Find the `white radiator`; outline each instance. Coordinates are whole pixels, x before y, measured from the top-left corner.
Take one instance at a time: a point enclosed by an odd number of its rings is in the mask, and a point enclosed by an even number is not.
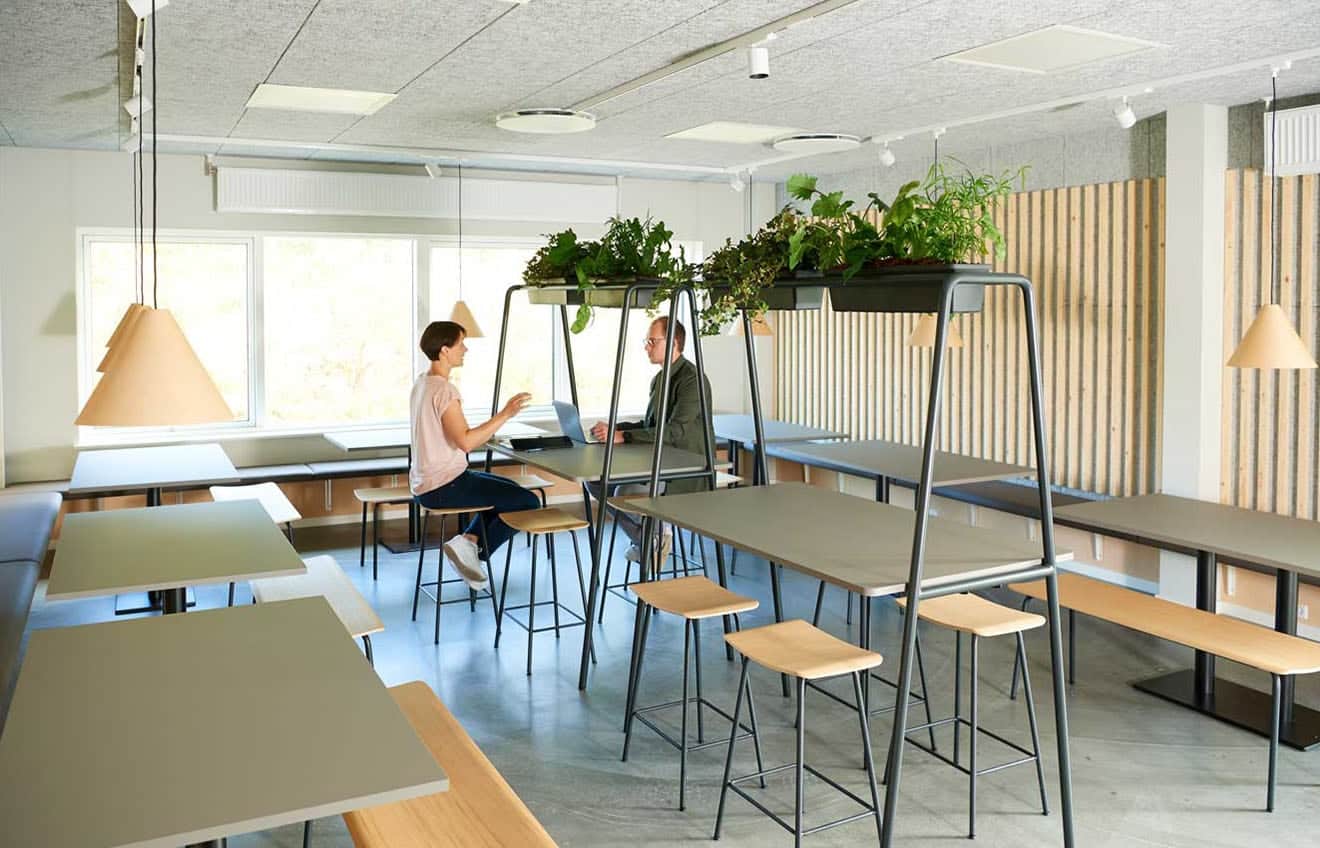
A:
[[[439,177],[301,170],[222,167],[217,169],[216,210],[221,212],[405,217],[412,218],[456,218],[458,214],[458,178],[446,175]],[[617,212],[617,195],[614,183],[540,181],[499,178],[464,177],[463,186],[463,217],[470,220],[600,223]]]
[[[1276,172],[1277,177],[1320,173],[1320,105],[1292,109],[1281,110],[1277,113],[1278,141]],[[1265,147],[1264,154],[1265,170],[1268,171],[1271,157],[1271,116],[1268,110],[1264,113],[1264,133]]]

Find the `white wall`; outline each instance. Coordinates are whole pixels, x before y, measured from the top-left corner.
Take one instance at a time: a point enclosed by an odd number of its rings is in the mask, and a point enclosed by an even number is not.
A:
[[[10,483],[68,477],[73,463],[77,404],[76,317],[76,231],[82,227],[132,227],[131,159],[122,153],[0,147],[0,383],[3,387],[3,444],[5,480]],[[419,234],[452,234],[457,229],[454,220],[365,217],[223,214],[214,212],[214,179],[205,173],[201,155],[160,156],[159,225],[163,229],[252,230]],[[722,182],[657,181],[629,178],[620,187],[620,212],[626,216],[651,214],[664,220],[678,239],[702,241],[708,251],[743,233],[746,199]],[[319,437],[231,440],[225,446],[237,465],[343,458],[342,454]],[[465,232],[472,235],[535,236],[552,228],[544,223],[465,222]],[[711,367],[714,382],[742,379],[740,363],[734,369]],[[760,221],[772,214],[773,193],[763,190],[755,213]],[[371,168],[320,163],[278,162],[278,167]],[[382,172],[419,173],[419,169],[384,166]],[[560,176],[522,175],[529,179],[564,179]],[[711,356],[713,367],[729,357]]]

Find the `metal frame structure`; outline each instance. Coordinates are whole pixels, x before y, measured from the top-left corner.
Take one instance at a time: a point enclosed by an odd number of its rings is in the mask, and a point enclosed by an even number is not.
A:
[[[591,555],[591,568],[585,614],[586,622],[594,622],[601,593],[600,578],[609,487],[616,481],[611,476],[615,434],[618,430],[619,401],[630,312],[650,304],[642,302],[641,295],[654,293],[664,282],[656,279],[639,279],[630,283],[597,287],[618,303],[606,303],[569,285],[538,287],[515,285],[506,290],[493,392],[492,415],[498,412],[508,333],[508,324],[514,293],[524,290],[552,292],[560,298],[558,304],[572,404],[579,405],[567,305],[577,298],[598,308],[620,307],[621,314],[601,475],[597,482],[600,495],[593,515],[590,491],[585,483],[582,488]],[[703,471],[666,474],[661,471],[674,345],[674,323],[677,319],[679,298],[685,295],[694,315],[698,309],[695,291],[691,285],[675,287],[670,295],[664,361],[661,371],[662,388],[657,418],[660,435],[655,442],[649,480],[651,491],[656,491],[661,481],[707,477],[711,488],[715,489],[716,479],[713,433],[703,427],[705,465]],[[583,627],[584,634],[578,684],[579,690],[585,690],[593,652],[593,626]],[[693,360],[702,386],[706,380],[699,328],[693,328],[692,339]],[[700,394],[701,415],[704,421],[710,418],[709,399],[703,390]],[[717,545],[717,561],[722,585],[724,581],[724,565],[722,553]],[[641,559],[648,562],[650,533]],[[492,461],[492,453],[487,449],[487,471]],[[732,622],[725,616],[725,631],[729,632]]]

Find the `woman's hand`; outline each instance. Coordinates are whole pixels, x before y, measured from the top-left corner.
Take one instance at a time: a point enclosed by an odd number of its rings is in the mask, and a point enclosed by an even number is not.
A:
[[[500,415],[506,419],[511,419],[519,414],[531,399],[530,393],[523,392],[515,395],[509,399],[501,411]]]

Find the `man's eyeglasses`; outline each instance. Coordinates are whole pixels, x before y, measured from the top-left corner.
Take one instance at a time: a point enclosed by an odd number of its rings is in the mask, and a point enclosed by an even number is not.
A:
[[[654,346],[665,342],[665,338],[655,338],[649,337],[644,339],[644,344],[648,349]]]

